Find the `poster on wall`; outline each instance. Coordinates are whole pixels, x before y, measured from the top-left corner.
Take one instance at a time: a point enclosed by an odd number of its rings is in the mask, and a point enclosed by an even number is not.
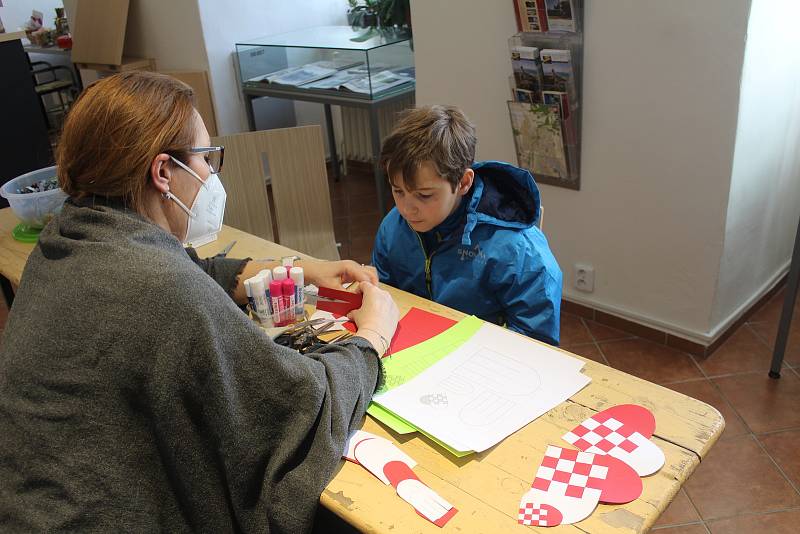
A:
[[[515,11],[519,31],[526,32],[545,32],[548,30],[547,21],[547,13],[545,0],[514,0]]]
[[[546,4],[547,20],[549,31],[558,32],[576,32],[575,16],[575,12],[572,0],[545,0]]]
[[[519,166],[531,171],[537,182],[563,186],[577,189],[577,183],[569,175],[559,106],[509,101],[508,105]]]

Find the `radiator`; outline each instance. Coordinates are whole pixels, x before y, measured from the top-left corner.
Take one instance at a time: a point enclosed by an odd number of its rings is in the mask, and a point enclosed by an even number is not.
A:
[[[341,110],[343,137],[343,156],[348,160],[366,162],[370,162],[372,157],[369,114],[367,110],[342,106]],[[378,123],[379,123],[380,138],[384,139],[390,132],[396,121],[396,117],[399,112],[414,107],[414,94],[410,95],[384,106],[379,111]]]

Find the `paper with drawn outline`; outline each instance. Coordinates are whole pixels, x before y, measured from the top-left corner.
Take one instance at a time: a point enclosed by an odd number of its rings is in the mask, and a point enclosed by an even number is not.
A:
[[[537,343],[495,325],[483,324],[472,337],[449,354],[403,384],[375,396],[373,401],[454,449],[460,451],[484,451],[575,394],[592,380],[580,372],[583,362],[553,348]]]

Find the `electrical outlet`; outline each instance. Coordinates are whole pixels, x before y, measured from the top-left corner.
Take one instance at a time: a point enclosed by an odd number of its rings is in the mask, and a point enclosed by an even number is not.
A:
[[[574,284],[576,289],[586,292],[593,292],[594,288],[594,270],[593,266],[585,264],[574,264]]]

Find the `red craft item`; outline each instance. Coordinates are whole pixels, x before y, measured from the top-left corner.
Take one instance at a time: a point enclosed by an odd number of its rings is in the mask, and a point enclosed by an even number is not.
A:
[[[391,341],[387,354],[392,354],[425,341],[443,332],[456,324],[457,321],[416,308],[411,308],[399,322],[394,336]]]

